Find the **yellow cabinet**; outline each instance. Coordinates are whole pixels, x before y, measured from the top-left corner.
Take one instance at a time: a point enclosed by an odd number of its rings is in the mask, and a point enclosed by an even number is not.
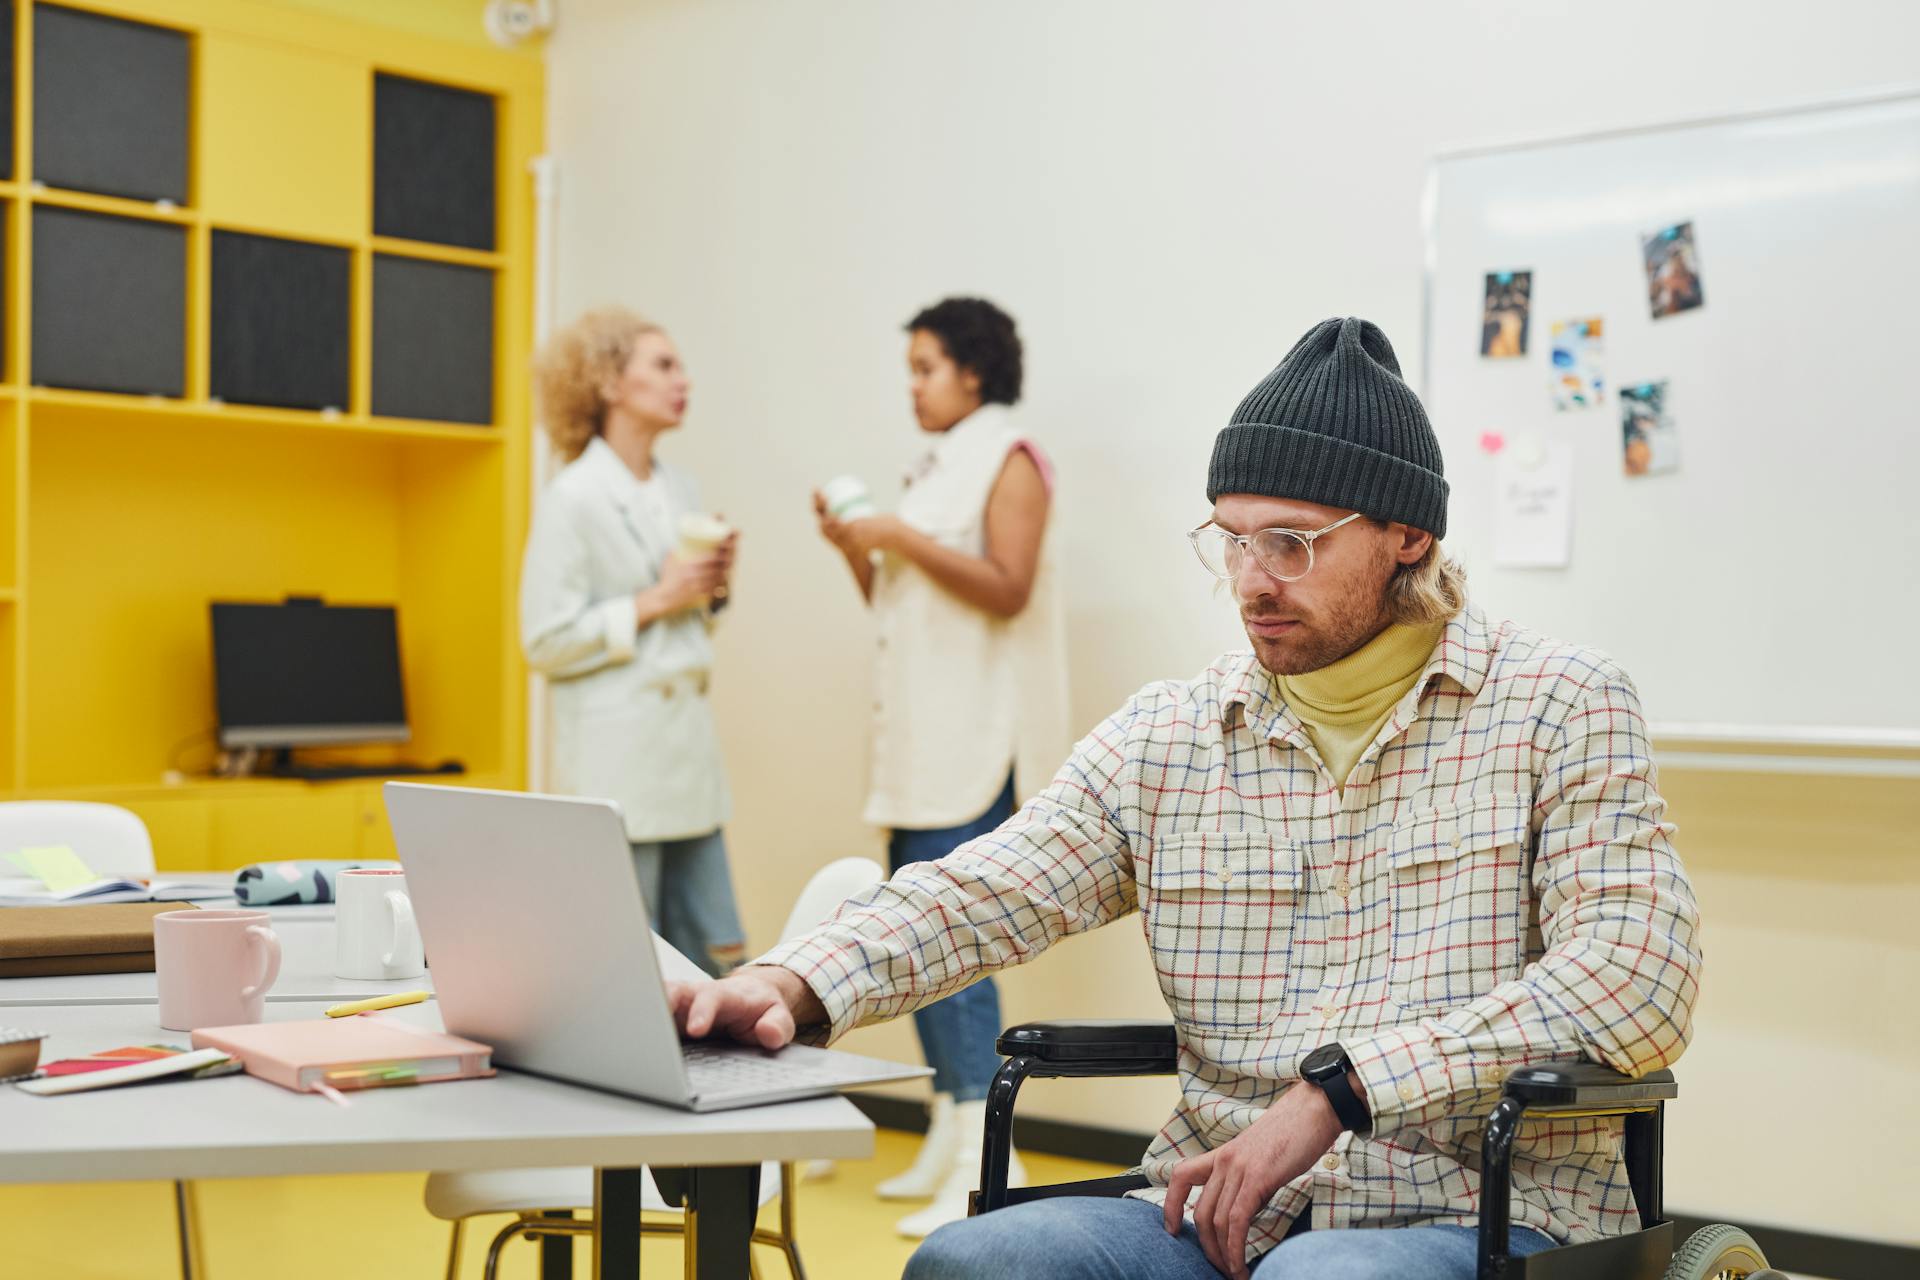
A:
[[[385,807],[381,787],[378,783],[358,788],[356,831],[357,844],[355,856],[364,859],[394,859],[398,857]]]
[[[147,826],[159,871],[234,870],[251,863],[295,859],[344,859],[393,855],[364,852],[363,817],[370,796],[377,805],[378,786],[360,783],[315,784],[271,780],[197,781],[182,786],[119,789],[97,788],[61,793],[43,793],[35,798],[84,800],[121,806],[133,812]]]
[[[135,813],[147,827],[159,869],[181,871],[210,869],[210,806],[196,788],[125,795],[86,795],[85,799],[121,805]]]
[[[291,784],[284,788],[226,799],[215,806],[210,825],[210,860],[206,865],[216,869],[237,868],[251,863],[296,859],[338,859],[358,857],[356,831],[359,814],[354,787],[334,784]]]

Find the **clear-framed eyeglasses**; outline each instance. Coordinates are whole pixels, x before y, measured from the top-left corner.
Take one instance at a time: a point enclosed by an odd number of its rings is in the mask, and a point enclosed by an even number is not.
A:
[[[1238,535],[1207,522],[1189,532],[1187,536],[1203,566],[1217,578],[1229,582],[1238,577],[1246,553],[1251,552],[1255,561],[1264,572],[1281,581],[1295,581],[1307,575],[1314,565],[1314,541],[1361,517],[1361,513],[1355,512],[1320,529],[1309,531],[1275,527],[1260,530],[1248,535]]]

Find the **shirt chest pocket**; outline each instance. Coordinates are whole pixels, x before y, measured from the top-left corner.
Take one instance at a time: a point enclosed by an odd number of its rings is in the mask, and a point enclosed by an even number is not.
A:
[[[1391,842],[1391,947],[1388,997],[1405,1010],[1434,1013],[1471,1000],[1521,972],[1528,903],[1529,804],[1521,797],[1486,797],[1451,806],[1410,812],[1396,823]]]
[[[1145,924],[1161,988],[1178,1021],[1203,1033],[1242,1033],[1266,1026],[1281,1012],[1285,1000],[1301,887],[1300,850],[1295,843],[1259,833],[1179,833],[1156,840],[1147,879]]]

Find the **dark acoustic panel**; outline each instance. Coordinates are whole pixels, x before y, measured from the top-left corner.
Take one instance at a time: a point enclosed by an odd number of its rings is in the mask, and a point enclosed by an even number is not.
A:
[[[492,422],[494,275],[489,270],[376,254],[373,273],[372,410],[375,415],[484,424]]]
[[[15,22],[13,4],[8,0],[0,0],[0,178],[11,179],[14,175]]]
[[[376,76],[375,103],[374,234],[486,250],[495,248],[495,101],[482,94],[385,74]]]
[[[211,396],[228,402],[315,409],[347,409],[349,393],[351,260],[349,250],[274,238],[214,230],[211,248]]]
[[[180,226],[40,206],[34,209],[32,226],[31,381],[36,385],[178,397],[183,394],[186,231]]]
[[[187,201],[190,48],[187,35],[174,30],[43,4],[34,10],[33,178],[53,187],[148,200]]]

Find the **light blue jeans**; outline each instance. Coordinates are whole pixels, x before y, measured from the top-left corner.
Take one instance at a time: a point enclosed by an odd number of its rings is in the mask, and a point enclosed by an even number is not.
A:
[[[1206,1259],[1190,1221],[1177,1238],[1166,1233],[1160,1207],[1139,1200],[1065,1197],[1027,1203],[943,1226],[927,1238],[908,1263],[902,1280],[997,1280],[1012,1276],[1043,1276],[1050,1280],[1220,1280],[1220,1275]],[[1253,1280],[1475,1280],[1478,1242],[1474,1228],[1443,1225],[1392,1229],[1296,1230],[1256,1263]],[[1528,1228],[1511,1227],[1509,1249],[1514,1256],[1525,1256],[1553,1247],[1554,1241]]]
[[[705,835],[674,840],[630,843],[635,869],[656,932],[712,976],[719,977],[745,960],[745,941],[731,881],[723,832],[717,830]]]
[[[927,1063],[934,1071],[934,1091],[951,1094],[957,1102],[983,1101],[1002,1062],[994,1047],[1002,1028],[997,988],[991,979],[983,979],[944,999],[914,1011],[913,1017]],[[992,831],[1013,815],[1015,785],[1011,774],[1002,792],[984,813],[972,821],[944,829],[892,829],[889,842],[891,870],[896,872],[909,863],[941,859],[968,841]]]

